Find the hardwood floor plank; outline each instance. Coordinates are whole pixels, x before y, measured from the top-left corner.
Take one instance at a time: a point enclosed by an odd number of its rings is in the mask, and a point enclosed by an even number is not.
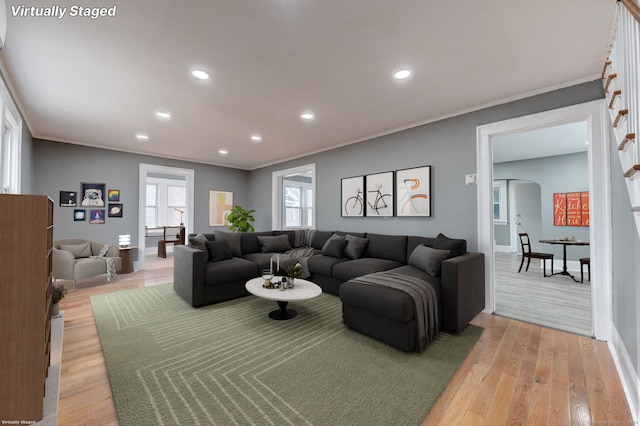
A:
[[[471,323],[485,328],[479,341],[438,399],[422,425],[492,425],[504,423],[538,425],[588,424],[593,413],[594,419],[608,419],[612,422],[631,424],[632,418],[610,353],[606,343],[496,315],[479,314]],[[83,282],[60,303],[65,315],[58,424],[62,426],[95,425],[118,425],[117,417],[91,306],[90,295],[170,282],[173,278],[173,258],[158,259],[147,257],[147,270],[119,276],[115,282],[106,283],[104,279]]]

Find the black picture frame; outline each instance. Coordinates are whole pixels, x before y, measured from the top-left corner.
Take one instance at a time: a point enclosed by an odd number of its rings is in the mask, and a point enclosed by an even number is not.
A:
[[[395,172],[396,184],[396,215],[399,217],[429,217],[432,215],[431,178],[431,166],[416,167],[398,170]]]
[[[83,207],[100,207],[104,208],[106,206],[105,202],[106,192],[105,194],[106,186],[104,183],[81,183],[82,190],[80,195],[81,201],[80,205]]]
[[[365,213],[365,203],[364,199],[365,189],[365,183],[364,176],[354,176],[356,177],[342,178],[341,181],[341,217],[364,217]]]
[[[366,217],[392,217],[394,214],[394,171],[388,171],[374,174],[366,175],[365,181],[366,193],[365,197]]]
[[[109,203],[108,208],[108,217],[118,218],[122,218],[123,216],[123,204],[119,203]]]
[[[86,221],[86,210],[84,209],[75,209],[74,212],[74,221]]]
[[[75,191],[60,191],[59,198],[59,206],[62,207],[77,207],[77,203],[78,193]]]

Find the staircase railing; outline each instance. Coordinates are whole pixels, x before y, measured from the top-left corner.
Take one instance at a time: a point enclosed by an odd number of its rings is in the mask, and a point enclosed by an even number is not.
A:
[[[640,121],[640,7],[632,0],[619,0],[617,6],[616,20],[612,34],[609,54],[604,66],[602,77],[610,115],[619,155],[629,195],[638,233],[640,236],[640,149],[637,142],[638,128]]]

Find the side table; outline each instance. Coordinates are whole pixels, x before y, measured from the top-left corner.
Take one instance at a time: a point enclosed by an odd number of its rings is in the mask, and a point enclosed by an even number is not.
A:
[[[130,246],[125,248],[119,247],[119,253],[121,260],[121,268],[117,272],[121,274],[125,274],[134,272],[132,250],[139,248],[135,246]]]

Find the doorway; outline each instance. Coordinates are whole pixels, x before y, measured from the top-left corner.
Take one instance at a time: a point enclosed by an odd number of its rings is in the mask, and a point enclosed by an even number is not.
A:
[[[592,335],[601,340],[610,339],[611,297],[611,256],[610,213],[606,206],[610,205],[609,154],[608,130],[605,126],[608,122],[604,101],[591,102],[480,126],[477,130],[478,165],[478,249],[486,255],[486,287],[485,312],[494,313],[496,308],[495,293],[495,266],[493,216],[493,138],[497,136],[511,134],[527,130],[543,128],[560,124],[584,121],[588,127],[588,176],[591,201],[591,226],[589,227],[590,255],[597,263],[592,264],[591,289]]]
[[[145,241],[146,229],[146,197],[143,195],[146,194],[147,181],[154,176],[160,175],[169,178],[173,177],[186,183],[187,193],[187,210],[184,218],[185,230],[186,235],[193,232],[194,226],[194,170],[140,163],[139,168],[139,203],[138,210],[139,214],[138,223],[138,259],[135,264],[135,270],[145,270],[145,259],[146,245]]]
[[[300,228],[316,228],[316,194],[315,163],[292,168],[276,171],[272,175],[272,229],[276,230]],[[299,181],[304,181],[305,197],[299,197],[300,205],[296,205],[286,206],[285,187],[284,182],[297,179]],[[290,210],[295,211],[296,209],[307,210],[304,215],[300,214],[299,226],[286,226],[286,218],[289,213],[287,207],[291,207]],[[311,226],[307,226],[310,222]]]

